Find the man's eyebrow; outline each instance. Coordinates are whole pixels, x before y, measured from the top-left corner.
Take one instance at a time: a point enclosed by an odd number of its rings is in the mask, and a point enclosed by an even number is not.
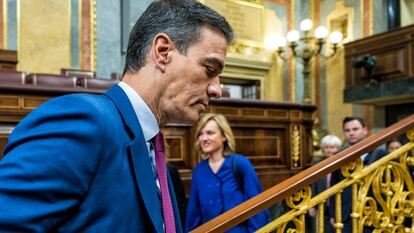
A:
[[[206,58],[205,61],[211,63],[212,63],[216,66],[221,70],[224,68],[224,63],[223,61],[219,59],[214,57],[209,57],[211,58]]]

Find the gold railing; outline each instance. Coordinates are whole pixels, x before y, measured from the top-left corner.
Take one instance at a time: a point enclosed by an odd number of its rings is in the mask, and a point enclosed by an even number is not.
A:
[[[352,211],[351,215],[353,232],[363,232],[364,226],[368,226],[381,232],[414,232],[412,227],[414,208],[414,188],[412,176],[409,171],[409,167],[414,165],[414,158],[412,157],[414,150],[414,130],[410,130],[407,135],[411,141],[399,149],[387,155],[370,165],[364,167],[361,159],[357,159],[346,166],[342,167],[342,174],[347,178],[323,192],[311,198],[310,186],[307,186],[295,194],[286,199],[286,203],[292,210],[271,222],[271,223],[256,232],[269,232],[277,229],[280,232],[284,232],[288,229],[298,232],[305,232],[305,215],[310,208],[317,206],[318,212],[318,232],[324,232],[324,212],[327,201],[330,197],[335,196],[336,213],[334,227],[337,232],[342,232],[343,225],[341,221],[341,199],[342,197],[341,192],[347,187],[352,186]],[[286,227],[290,224],[291,227]]]
[[[318,232],[325,232],[324,219],[324,208],[329,198],[334,199],[335,211],[333,227],[337,233],[341,233],[343,228],[341,207],[342,191],[347,187],[352,187],[352,211],[350,215],[352,223],[352,232],[363,232],[363,228],[369,228],[374,232],[414,232],[414,185],[410,168],[414,168],[414,114],[355,145],[344,150],[332,157],[325,160],[269,189],[257,196],[228,211],[196,229],[191,232],[223,232],[245,220],[251,216],[284,200],[290,210],[280,216],[257,232],[280,232],[295,233],[305,232],[305,216],[312,207],[317,209]],[[364,167],[360,156],[374,149],[392,139],[406,132],[409,142],[399,149]],[[328,189],[317,195],[312,197],[310,185],[340,168],[345,179]]]

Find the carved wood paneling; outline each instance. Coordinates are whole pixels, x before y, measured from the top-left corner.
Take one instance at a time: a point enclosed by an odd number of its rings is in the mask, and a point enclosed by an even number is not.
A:
[[[20,102],[21,102],[21,98],[17,96],[1,96],[0,94],[0,108],[3,109],[19,109],[21,105]]]
[[[17,62],[17,52],[15,51],[0,49],[0,69],[9,70],[16,70]],[[1,36],[0,38],[2,38]]]
[[[236,151],[241,154],[247,156],[253,165],[264,188],[266,189],[298,172],[304,168],[310,165],[312,152],[312,144],[311,131],[313,122],[312,117],[314,107],[295,105],[286,105],[279,103],[273,103],[257,101],[249,101],[222,99],[211,103],[206,112],[220,113],[226,116],[232,128],[236,142]],[[191,183],[191,170],[200,162],[201,158],[198,158],[193,147],[196,139],[195,133],[195,126],[185,125],[169,125],[164,129],[164,133],[166,140],[166,151],[168,161],[179,168],[188,195]],[[293,121],[297,127],[297,132],[296,139],[300,143],[296,146],[297,166],[293,167],[291,161],[292,136],[291,125]]]
[[[39,106],[48,100],[50,98],[42,97],[21,97],[22,103],[22,109],[27,109],[32,110]]]
[[[371,80],[369,78],[367,73],[362,69],[352,67],[352,62],[359,57],[364,56],[375,56],[377,63],[373,70],[372,77],[377,77],[383,81],[388,80],[392,80],[408,78],[414,76],[414,25],[412,25],[392,31],[379,34],[374,36],[368,37],[349,43],[345,45],[346,81],[346,88],[361,84],[369,84]]]

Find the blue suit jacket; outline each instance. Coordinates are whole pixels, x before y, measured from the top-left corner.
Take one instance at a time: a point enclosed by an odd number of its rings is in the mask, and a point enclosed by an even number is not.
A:
[[[116,85],[103,95],[80,94],[69,95],[53,99],[36,109],[21,121],[9,138],[5,151],[5,157],[0,162],[0,232],[150,232],[163,232],[163,221],[159,198],[145,140],[140,125],[131,104],[121,88]],[[177,232],[182,232],[177,205],[172,184],[169,177],[169,187],[176,220]]]

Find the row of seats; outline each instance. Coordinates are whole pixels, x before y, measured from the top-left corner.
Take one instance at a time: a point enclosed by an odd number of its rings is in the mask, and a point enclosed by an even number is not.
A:
[[[84,88],[93,89],[109,89],[113,85],[119,82],[119,75],[112,75],[112,79],[104,79],[96,78],[93,71],[90,75],[88,72],[78,71],[80,72],[67,72],[67,70],[62,70],[62,73],[60,75],[52,74],[29,74],[22,72],[11,70],[0,70],[0,84],[29,85],[44,86],[57,87]]]

